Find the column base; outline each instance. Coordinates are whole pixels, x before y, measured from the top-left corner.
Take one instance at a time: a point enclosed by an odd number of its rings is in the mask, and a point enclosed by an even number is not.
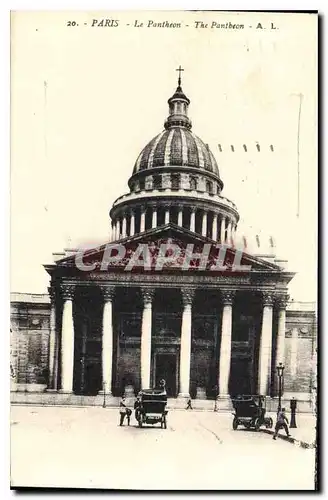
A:
[[[216,411],[227,410],[233,410],[233,407],[231,399],[229,394],[222,394],[218,396],[215,402],[216,406]]]
[[[188,399],[190,398],[190,394],[188,393],[179,393],[177,397],[177,399],[184,400],[184,399]]]
[[[73,394],[73,390],[61,389],[60,390],[59,388],[58,393],[62,394],[66,394],[70,395],[68,394]]]
[[[106,397],[109,396],[109,397],[113,396],[112,391],[108,391],[108,393],[106,390],[106,393],[103,389],[98,391],[98,395],[100,395],[104,396],[105,393]]]

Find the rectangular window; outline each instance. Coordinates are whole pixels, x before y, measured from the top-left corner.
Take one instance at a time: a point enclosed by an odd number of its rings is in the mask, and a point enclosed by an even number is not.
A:
[[[154,175],[153,178],[153,185],[155,189],[161,189],[162,187],[162,176],[160,175]]]
[[[180,175],[178,174],[171,174],[171,189],[174,190],[179,190],[180,186]]]

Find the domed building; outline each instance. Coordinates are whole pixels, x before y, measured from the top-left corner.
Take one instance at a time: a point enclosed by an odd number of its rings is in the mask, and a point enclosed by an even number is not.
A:
[[[54,255],[54,263],[44,266],[50,277],[49,331],[45,328],[40,357],[43,371],[32,380],[47,391],[41,397],[56,403],[81,404],[81,395],[94,404],[117,404],[117,398],[123,393],[134,397],[139,390],[157,386],[164,378],[168,396],[176,399],[176,406],[184,405],[186,398],[193,397],[206,407],[206,401],[219,397],[222,408],[234,396],[241,393],[257,393],[274,397],[277,393],[276,364],[285,363],[285,394],[308,393],[307,382],[296,388],[291,343],[292,332],[301,324],[308,349],[314,350],[314,319],[312,314],[285,314],[288,303],[287,287],[294,274],[284,269],[284,263],[271,254],[264,257],[248,254],[246,246],[239,248],[237,231],[239,215],[236,205],[222,195],[224,186],[216,159],[207,144],[193,133],[189,112],[190,101],[183,91],[179,77],[177,89],[168,101],[168,116],[164,123],[164,129],[148,142],[135,161],[128,184],[129,192],[119,197],[110,209],[110,238],[103,246],[83,252],[72,250]],[[300,368],[304,381],[310,378],[308,365]],[[39,304],[38,314],[44,322],[46,305]],[[12,322],[18,324],[21,316],[15,313]]]
[[[169,115],[164,124],[164,130],[152,139],[140,153],[135,163],[132,175],[128,182],[130,193],[122,196],[115,201],[110,212],[114,239],[133,235],[171,223],[218,242],[230,241],[234,236],[239,218],[235,204],[221,195],[223,184],[215,158],[207,145],[191,131],[192,125],[188,112],[190,101],[182,91],[180,77],[178,86],[172,97],[168,100],[169,108]]]

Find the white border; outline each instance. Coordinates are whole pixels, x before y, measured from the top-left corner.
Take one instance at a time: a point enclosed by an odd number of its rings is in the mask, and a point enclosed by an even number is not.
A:
[[[1,113],[0,148],[2,160],[0,171],[0,230],[3,242],[0,246],[2,269],[2,283],[0,289],[0,309],[2,344],[1,354],[0,399],[3,406],[1,429],[4,433],[0,442],[5,455],[1,468],[2,473],[0,484],[1,498],[10,498],[14,493],[9,490],[9,470],[10,446],[8,429],[9,405],[9,267],[9,211],[10,207],[9,188],[10,174],[9,170],[10,160],[9,132],[10,127],[10,10],[161,10],[245,10],[246,6],[248,11],[253,10],[265,11],[294,10],[318,10],[322,17],[328,11],[327,4],[324,0],[313,2],[298,0],[267,2],[256,0],[250,0],[246,3],[241,1],[227,0],[223,1],[207,0],[200,1],[190,0],[160,0],[155,3],[151,0],[140,2],[126,0],[114,1],[71,0],[67,1],[59,0],[49,0],[45,3],[41,0],[21,0],[11,1],[3,0],[0,5],[0,61],[1,65],[0,92],[1,99],[0,104]],[[322,248],[328,248],[326,225],[327,225],[326,208],[324,204],[321,216],[324,221],[322,239]],[[321,381],[322,388],[321,409],[324,415],[326,407],[324,384],[326,374],[323,369]],[[322,314],[322,338],[326,334],[325,321],[326,302],[322,300],[321,308]],[[322,167],[323,193],[328,193],[326,178],[323,174],[326,168],[325,163]],[[322,35],[322,39],[323,67],[327,51],[327,42]],[[321,287],[326,288],[327,273],[324,272]],[[326,68],[322,67],[322,80],[327,82],[326,73]],[[323,363],[326,354],[321,351],[321,362],[327,369],[328,363]],[[327,100],[322,115],[323,122],[327,104]],[[324,145],[324,131],[322,131],[322,148]],[[325,470],[321,469],[321,476],[325,478]],[[322,428],[325,422],[322,414]],[[326,440],[322,445],[325,450]],[[322,92],[324,92],[324,87],[322,82]],[[320,270],[323,274],[323,265]],[[327,461],[323,460],[322,466]],[[324,250],[321,257],[324,258]],[[44,496],[38,495],[39,499]],[[325,157],[323,153],[322,162]],[[285,496],[278,493],[280,497]]]

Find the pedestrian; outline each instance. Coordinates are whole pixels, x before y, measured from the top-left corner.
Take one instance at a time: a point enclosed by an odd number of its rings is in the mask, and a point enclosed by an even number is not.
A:
[[[136,400],[134,404],[135,413],[135,417],[137,421],[139,421],[139,417],[141,409],[141,397],[138,395]]]
[[[125,416],[127,416],[127,422],[129,427],[130,423],[130,420],[131,410],[128,409],[126,405],[126,401],[124,395],[121,399],[120,404],[120,410],[119,408],[120,416],[120,424],[118,425],[122,426],[124,422]]]
[[[130,419],[132,412],[132,410],[128,408],[126,408],[126,412],[127,422],[128,426],[130,426]]]
[[[287,436],[289,437],[290,435],[287,424],[289,423],[287,418],[285,414],[285,408],[282,408],[282,409],[278,411],[277,417],[277,421],[275,427],[275,432],[273,438],[274,439],[276,439],[278,432],[281,428],[284,428],[285,431]]]
[[[187,407],[186,408],[187,410],[190,409],[192,410],[193,409],[192,406],[191,402],[191,398],[189,398],[187,402]]]

